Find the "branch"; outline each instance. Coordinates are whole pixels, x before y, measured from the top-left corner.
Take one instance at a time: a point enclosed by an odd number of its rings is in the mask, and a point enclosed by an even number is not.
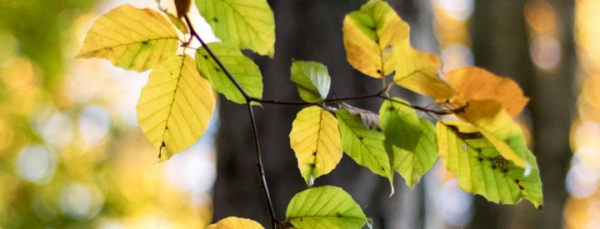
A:
[[[268,187],[264,170],[264,166],[262,162],[262,157],[260,148],[257,128],[256,121],[251,102],[256,100],[254,98],[250,97],[247,93],[239,84],[218,58],[206,44],[195,30],[192,25],[191,21],[187,15],[185,15],[185,19],[188,26],[190,30],[191,35],[197,39],[215,62],[226,75],[233,83],[238,90],[244,96],[246,103],[252,128],[255,148],[256,158],[256,165],[257,165],[260,184],[264,194],[273,227],[275,229],[279,226],[284,226],[281,228],[285,228],[285,225],[277,219],[273,205]]]

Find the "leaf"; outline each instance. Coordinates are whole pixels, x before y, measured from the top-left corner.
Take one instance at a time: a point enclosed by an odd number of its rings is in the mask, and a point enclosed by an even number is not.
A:
[[[306,183],[311,186],[314,180],[322,175],[327,174],[333,170],[340,161],[343,156],[337,119],[330,113],[317,106],[313,106],[302,109],[297,115],[296,119],[294,120],[292,130],[290,134],[290,141],[292,149],[295,151],[298,162],[299,169]]]
[[[395,59],[391,52],[392,49],[397,43],[408,42],[409,38],[409,28],[408,24],[401,20],[391,7],[385,1],[374,0],[363,5],[359,11],[354,11],[346,16],[343,23],[343,37],[348,61],[354,68],[367,75],[376,78],[381,78],[394,72]]]
[[[394,156],[393,168],[404,178],[407,185],[412,189],[420,180],[422,176],[432,168],[438,157],[435,134],[435,127],[428,120],[421,118],[419,123],[421,123],[420,130],[421,133],[416,146],[414,150],[411,151],[394,146],[393,148]]]
[[[344,229],[361,228],[365,225],[367,220],[365,215],[360,207],[352,198],[349,194],[339,187],[329,186],[321,186],[323,187],[310,188],[295,195],[290,202],[286,212],[286,217],[296,228],[311,229],[319,229],[323,228],[334,229]]]
[[[360,165],[368,168],[374,173],[388,178],[391,184],[393,181],[393,172],[391,169],[391,161],[384,145],[385,137],[383,133],[374,129],[368,130],[363,124],[360,116],[351,114],[348,110],[340,109],[335,112],[338,118],[339,127],[341,135],[342,147],[346,153],[348,155]]]
[[[182,33],[186,34],[190,33],[189,28],[188,28],[186,23],[176,16],[170,13],[165,12],[172,24],[176,26],[176,28],[182,32]]]
[[[233,77],[239,84],[242,89],[251,97],[261,99],[263,91],[262,75],[257,65],[250,59],[243,55],[241,51],[232,48],[223,43],[211,43],[207,45],[220,60],[227,70],[231,73]],[[227,76],[210,56],[205,49],[201,48],[196,52],[196,61],[198,69],[202,75],[207,77],[214,89],[223,94],[228,99],[239,104],[245,104],[246,101],[242,93],[237,89],[235,85]]]
[[[293,61],[291,72],[291,79],[296,85],[302,99],[307,102],[314,103],[320,102],[326,98],[330,88],[331,80],[326,66],[317,62],[307,61]]]
[[[164,61],[151,73],[147,84],[142,90],[141,96],[136,108],[139,123],[145,135],[160,151],[159,158],[163,160],[169,159],[173,155],[186,149],[196,142],[204,133],[212,114],[215,101],[212,91],[208,82],[198,74],[195,68],[193,59],[187,56],[174,56]]]
[[[257,222],[254,221],[249,219],[234,217],[228,217],[221,220],[214,224],[209,225],[206,229],[264,229],[264,227]]]
[[[450,85],[458,92],[455,99],[468,100],[493,100],[499,102],[506,111],[513,117],[517,116],[523,109],[530,99],[525,97],[518,84],[508,78],[499,77],[483,69],[475,67],[465,67],[463,68],[455,69],[447,73],[446,76]]]
[[[526,146],[510,146],[511,137],[516,135],[519,136],[521,135],[520,127],[513,120],[507,112],[503,110],[500,104],[494,101],[488,100],[486,101],[470,101],[464,112],[457,113],[458,117],[478,127],[482,134],[493,144],[504,158],[513,162],[518,166],[525,168],[529,166],[525,159],[527,149]]]
[[[543,201],[539,171],[535,158],[531,152],[527,149],[525,159],[532,167],[528,169],[524,169],[517,166],[512,162],[505,160],[490,141],[486,140],[483,135],[478,129],[466,123],[458,122],[437,123],[437,136],[440,155],[444,160],[448,170],[457,176],[460,187],[464,190],[471,193],[480,194],[490,201],[502,204],[515,204],[522,198],[529,200],[536,208],[541,209]],[[513,145],[525,145],[524,138],[515,136]]]
[[[93,25],[86,37],[77,58],[103,58],[109,60],[116,66],[126,69],[134,70],[138,72],[147,70],[156,66],[166,59],[174,55],[178,49],[179,43],[176,31],[165,17],[156,11],[148,9],[139,9],[135,8],[130,5],[122,5],[112,10],[98,19]]]
[[[418,116],[415,111],[415,110],[410,107],[410,103],[399,98],[393,98],[394,101],[386,100],[380,108],[380,125],[387,140],[396,146],[409,151],[413,151],[416,146],[421,134],[421,123]]]
[[[348,111],[350,114],[355,115],[359,115],[363,124],[363,126],[369,130],[374,129],[376,129],[380,131],[380,124],[379,115],[371,111],[358,108],[345,103],[340,103],[340,107]]]
[[[432,54],[419,51],[412,48],[409,42],[405,42],[394,47],[393,52],[396,59],[394,82],[400,86],[413,91],[417,93],[432,97],[436,99],[444,99],[451,98],[455,93],[451,87],[446,82],[439,78],[438,72],[441,67],[441,62],[439,58]]]
[[[261,55],[267,55],[272,58],[274,56],[275,30],[275,26],[273,13],[269,5],[266,0],[195,0],[200,13],[210,25],[217,36],[225,43],[234,48],[245,49],[249,49]]]

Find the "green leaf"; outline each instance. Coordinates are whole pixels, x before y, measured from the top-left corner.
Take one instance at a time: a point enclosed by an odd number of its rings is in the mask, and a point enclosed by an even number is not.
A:
[[[83,46],[76,58],[103,58],[111,61],[115,66],[140,72],[154,67],[166,59],[174,55],[179,47],[179,41],[175,30],[168,20],[159,12],[148,9],[139,9],[135,8],[130,5],[124,5],[116,8],[101,17],[95,22],[85,38]]]
[[[324,186],[322,187],[310,188],[295,195],[289,203],[286,213],[286,217],[296,228],[311,229],[320,229],[324,228],[333,229],[351,229],[355,228],[360,229],[365,225],[367,220],[365,215],[360,207],[352,198],[349,194],[339,187],[331,186]]]
[[[312,106],[303,109],[297,115],[296,119],[294,120],[292,130],[290,134],[290,141],[292,149],[294,150],[298,161],[298,167],[305,181],[309,186],[312,185],[314,180],[322,175],[327,174],[334,169],[341,159],[343,155],[340,139],[340,134],[337,126],[338,122],[334,116],[330,113],[317,106]]]
[[[326,66],[317,62],[307,61],[293,61],[291,72],[291,79],[296,85],[302,99],[307,102],[314,103],[320,102],[326,98],[330,88],[331,80]]]
[[[262,98],[263,88],[262,75],[257,65],[250,59],[243,55],[241,51],[234,49],[223,43],[211,43],[207,45],[220,60],[225,67],[232,75],[234,79],[238,82],[240,86],[250,97],[260,99]],[[227,99],[240,104],[245,104],[246,101],[243,95],[236,87],[233,83],[210,56],[203,47],[196,52],[196,61],[198,69],[202,75],[207,77],[214,89],[223,94]]]
[[[522,198],[529,200],[536,208],[541,209],[543,200],[539,170],[534,155],[527,149],[525,159],[530,166],[526,169],[520,167],[511,161],[504,159],[493,144],[485,138],[478,128],[464,122],[437,122],[437,136],[440,155],[444,160],[448,170],[457,176],[460,187],[467,192],[481,195],[490,201],[502,204],[515,204]],[[525,142],[521,134],[511,137],[511,145],[525,146]]]
[[[414,150],[411,151],[394,146],[394,161],[393,165],[395,170],[404,178],[407,185],[412,189],[417,184],[423,175],[431,169],[438,157],[435,133],[435,128],[431,122],[422,118],[420,120],[420,131],[421,133],[416,146]]]
[[[418,116],[413,108],[410,107],[410,103],[399,98],[391,98],[395,101],[386,100],[380,108],[380,125],[387,140],[396,146],[409,151],[414,151],[421,134],[421,123]]]
[[[394,71],[395,59],[392,53],[392,49],[397,43],[408,42],[409,36],[409,25],[405,23],[385,1],[373,0],[363,5],[359,11],[354,11],[346,16],[343,23],[343,36],[348,62],[355,68],[365,74],[372,77],[379,78],[390,74]]]
[[[217,36],[225,43],[234,48],[245,49],[249,49],[259,54],[274,57],[275,30],[275,26],[273,13],[266,0],[195,0],[200,13],[210,25]]]
[[[352,115],[348,110],[340,109],[335,112],[337,114],[342,143],[342,147],[346,153],[348,155],[360,165],[368,168],[374,173],[388,178],[392,184],[393,180],[393,171],[391,168],[391,161],[384,144],[385,138],[384,134],[376,129],[367,129],[363,124],[360,115]]]
[[[264,227],[257,222],[249,219],[234,217],[228,217],[221,220],[214,224],[209,225],[206,229],[264,229]]]
[[[197,142],[204,132],[212,115],[215,101],[212,91],[208,82],[197,73],[193,58],[186,56],[175,56],[166,60],[151,73],[147,84],[142,90],[141,96],[136,108],[139,123],[146,137],[160,150],[159,159],[164,160],[168,159],[174,154],[181,152]]]

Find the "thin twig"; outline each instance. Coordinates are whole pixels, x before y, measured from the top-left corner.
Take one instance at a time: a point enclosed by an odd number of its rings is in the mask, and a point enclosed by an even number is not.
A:
[[[187,15],[185,15],[185,19],[187,23],[190,30],[190,34],[197,39],[202,45],[202,46],[234,85],[243,96],[246,102],[247,107],[252,128],[255,147],[256,159],[256,163],[258,170],[260,185],[263,191],[264,196],[267,203],[268,210],[270,214],[272,224],[274,229],[276,229],[280,226],[286,227],[276,218],[275,212],[268,187],[264,170],[264,166],[262,162],[262,157],[260,147],[256,121],[251,102],[255,100],[248,95],[248,94],[239,84],[218,58],[206,44],[195,30],[192,25],[191,21]]]

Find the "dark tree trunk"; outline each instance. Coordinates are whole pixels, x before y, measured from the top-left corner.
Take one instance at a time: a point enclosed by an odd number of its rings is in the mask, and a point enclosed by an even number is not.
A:
[[[516,206],[502,206],[493,204],[478,196],[476,197],[474,215],[470,228],[559,228],[563,226],[563,207],[566,196],[565,179],[571,154],[569,146],[569,132],[573,102],[573,81],[575,68],[573,43],[571,35],[572,30],[574,2],[567,0],[550,1],[557,10],[562,34],[558,34],[562,47],[562,60],[551,74],[535,69],[530,60],[528,35],[524,15],[525,0],[506,1],[502,0],[481,0],[476,2],[472,26],[473,50],[476,64],[500,75],[512,77],[524,88],[525,92],[532,99],[525,114],[532,120],[532,130],[534,147],[533,151],[536,156],[540,168],[543,185],[544,201],[543,211],[539,212],[526,201]]]
[[[317,61],[327,65],[332,79],[331,96],[342,97],[376,93],[381,87],[381,81],[361,75],[347,63],[342,38],[342,24],[344,16],[348,13],[359,9],[366,1],[362,0],[338,0],[332,1],[304,0],[269,1],[275,14],[277,41],[275,59],[253,56],[263,72],[265,89],[264,98],[293,101],[300,101],[294,84],[289,80],[291,59]],[[259,184],[251,131],[246,107],[231,103],[220,96],[220,127],[217,138],[217,179],[214,190],[214,221],[230,216],[253,218],[269,228],[270,220],[264,198]],[[367,169],[361,167],[345,155],[341,162],[333,172],[316,180],[315,186],[330,184],[338,186],[349,192],[364,210],[368,217],[372,217],[376,228],[422,228],[423,214],[421,192],[417,191],[402,193],[407,190],[402,180],[397,180],[396,195],[389,199],[390,188],[386,179],[372,173]],[[301,107],[264,104],[262,108],[255,108],[257,115],[258,129],[267,179],[278,218],[284,220],[286,207],[292,196],[307,188],[298,170],[295,156],[290,147],[288,136],[295,116]],[[421,1],[400,1],[391,3],[403,17],[414,22],[419,21],[417,12]],[[350,103],[366,109],[377,110],[382,101],[374,99]],[[425,30],[427,36],[431,37],[431,23],[427,23],[427,28],[413,28],[413,31]],[[420,42],[418,47],[427,48],[425,42]]]

